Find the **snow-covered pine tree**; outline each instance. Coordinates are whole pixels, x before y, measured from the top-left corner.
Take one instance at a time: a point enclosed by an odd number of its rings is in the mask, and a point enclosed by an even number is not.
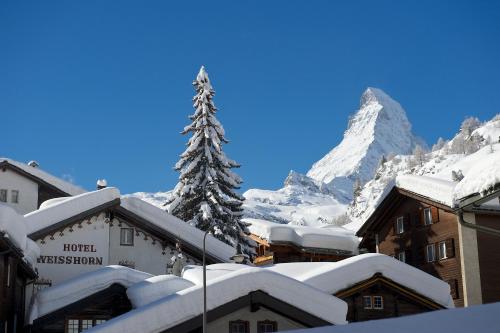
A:
[[[191,133],[192,135],[188,142],[187,147],[174,168],[180,172],[179,181],[173,192],[173,198],[166,204],[170,204],[168,209],[170,213],[204,231],[209,230],[212,235],[236,248],[239,243],[243,252],[252,258],[255,254],[254,242],[245,235],[249,233],[247,226],[241,220],[243,210],[242,205],[244,198],[234,191],[242,183],[242,179],[230,169],[241,167],[238,163],[226,157],[222,149],[222,144],[227,142],[224,130],[215,115],[217,111],[213,101],[214,92],[207,73],[203,65],[193,83],[196,93],[193,99],[194,114],[189,117],[193,122],[180,133],[185,134]]]

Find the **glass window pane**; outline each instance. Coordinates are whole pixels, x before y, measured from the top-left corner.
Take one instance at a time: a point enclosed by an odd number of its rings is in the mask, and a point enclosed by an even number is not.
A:
[[[374,309],[383,309],[383,297],[381,296],[374,296],[373,299],[373,305]]]
[[[432,213],[430,208],[425,208],[424,210],[424,214],[425,224],[428,225],[432,224]]]
[[[363,305],[365,309],[371,309],[372,307],[372,300],[371,296],[364,296],[363,299]]]
[[[93,320],[91,319],[83,319],[82,321],[81,319],[82,332],[92,327],[93,325]]]
[[[67,321],[67,332],[70,333],[79,333],[79,320],[75,319],[70,319],[68,320]]]
[[[18,203],[19,201],[19,191],[17,190],[12,190],[11,193],[11,202],[14,203]]]

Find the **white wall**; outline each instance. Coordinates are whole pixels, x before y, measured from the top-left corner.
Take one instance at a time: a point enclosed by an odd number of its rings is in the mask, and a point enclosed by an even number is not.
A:
[[[156,275],[170,273],[167,269],[167,264],[171,263],[171,258],[179,253],[175,250],[175,246],[163,248],[160,240],[156,238],[152,238],[149,234],[145,233],[140,229],[128,224],[124,221],[115,218],[110,229],[110,241],[109,264],[118,264],[122,261],[127,261],[133,263],[136,269]],[[121,228],[134,228],[134,246],[129,246],[120,245],[120,232]],[[199,263],[195,259],[184,254],[186,260],[186,264],[192,264]]]
[[[92,271],[100,267],[108,265],[109,251],[109,226],[105,221],[105,215],[101,214],[97,217],[95,216],[80,223],[64,229],[62,237],[58,231],[52,236],[47,236],[42,240],[36,241],[40,248],[41,252],[36,265],[39,272],[39,278],[52,280],[53,285],[86,272]],[[64,263],[60,262],[64,259]],[[71,263],[67,262],[69,259]]]
[[[24,215],[37,209],[38,207],[38,184],[35,182],[8,169],[4,170],[6,171],[0,170],[0,189],[7,189],[8,191],[7,203],[6,204],[12,207],[19,213]],[[11,190],[19,190],[19,203],[17,204],[11,202]]]
[[[209,323],[207,328],[209,333],[222,333],[229,332],[229,322],[240,320],[249,321],[250,333],[257,333],[257,322],[268,320],[277,322],[278,327],[278,331],[292,330],[294,329],[305,328],[304,326],[263,307],[261,307],[257,312],[251,312],[249,307],[245,307]]]

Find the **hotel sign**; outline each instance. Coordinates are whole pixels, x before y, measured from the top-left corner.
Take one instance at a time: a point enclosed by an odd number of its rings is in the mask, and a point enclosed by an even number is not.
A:
[[[63,264],[86,265],[103,265],[103,256],[96,256],[97,248],[95,244],[66,243],[62,245],[62,251],[66,253],[63,255],[41,255],[37,260],[38,263],[43,264]]]

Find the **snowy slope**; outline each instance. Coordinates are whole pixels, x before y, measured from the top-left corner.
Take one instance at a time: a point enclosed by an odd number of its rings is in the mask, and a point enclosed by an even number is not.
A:
[[[360,194],[349,206],[347,210],[352,223],[345,226],[353,230],[357,230],[370,215],[380,201],[392,187],[397,176],[409,174],[430,176],[448,181],[453,181],[452,172],[461,172],[466,178],[469,173],[473,174],[475,166],[487,164],[495,164],[496,158],[500,153],[500,144],[498,140],[500,133],[500,118],[498,115],[491,120],[483,124],[478,128],[472,132],[472,136],[476,134],[484,139],[480,146],[478,151],[470,154],[458,154],[453,152],[452,148],[453,142],[461,135],[460,132],[449,142],[439,149],[425,154],[425,161],[420,164],[415,162],[413,157],[409,155],[399,155],[384,164],[377,172],[377,176],[365,184]],[[491,170],[495,170],[496,165],[491,165]],[[461,187],[459,182],[457,188]],[[489,137],[491,144],[488,144]]]

